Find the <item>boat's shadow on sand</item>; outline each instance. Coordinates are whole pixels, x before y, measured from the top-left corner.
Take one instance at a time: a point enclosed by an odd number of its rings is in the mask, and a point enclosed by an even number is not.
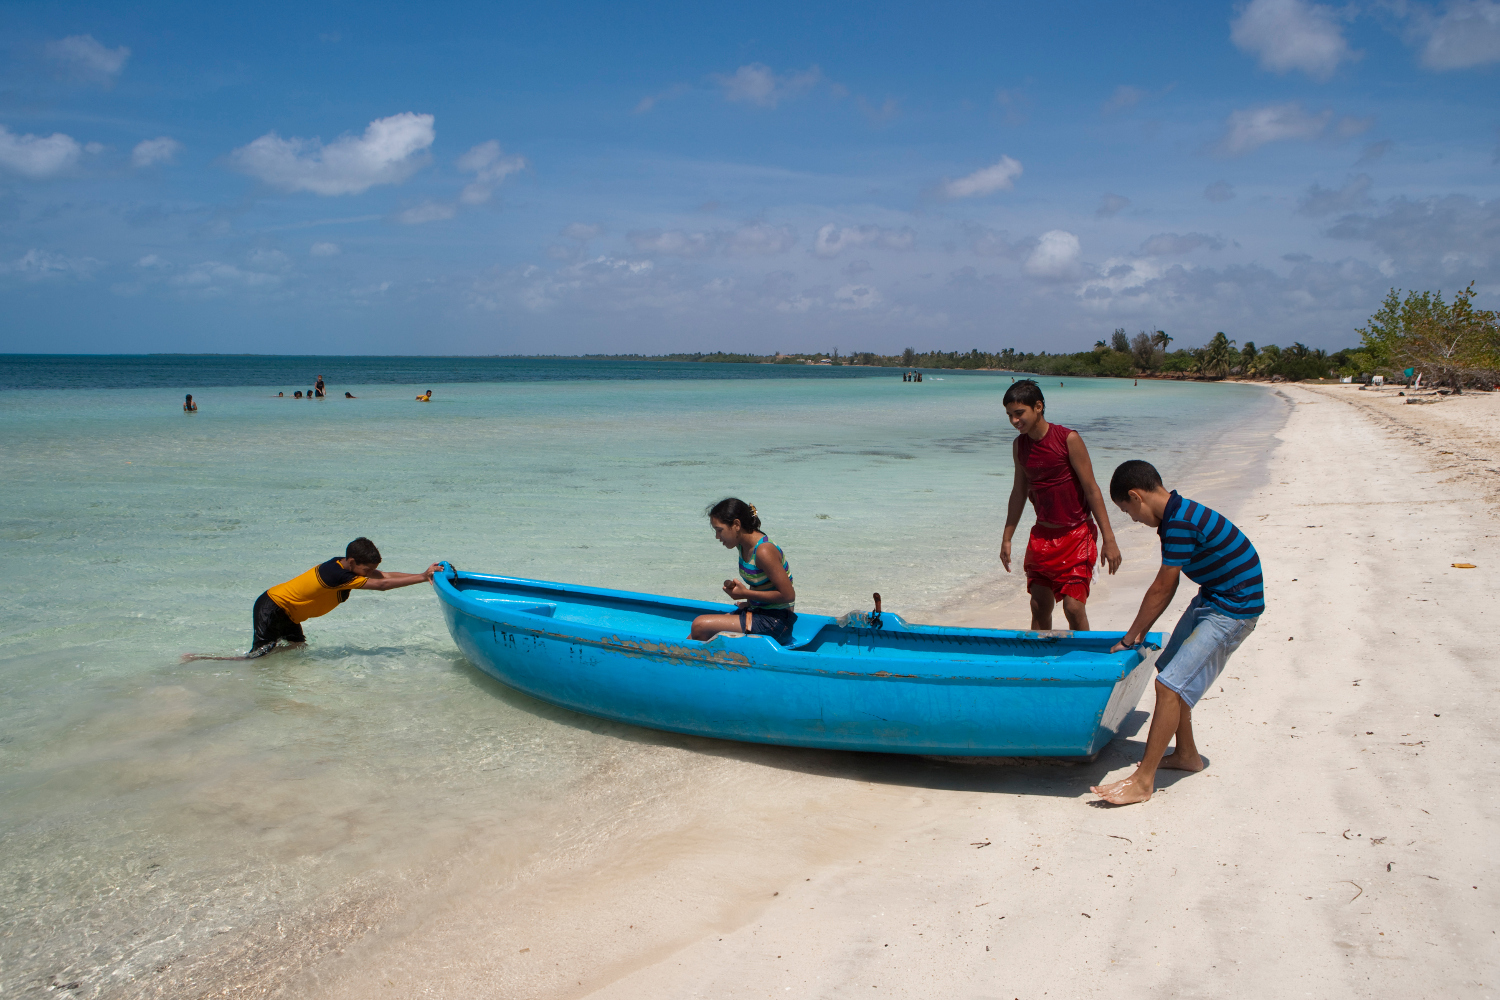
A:
[[[517,710],[572,728],[643,745],[673,747],[762,766],[839,779],[939,790],[1067,797],[1084,797],[1111,772],[1138,764],[1145,749],[1143,729],[1150,715],[1136,708],[1126,716],[1117,737],[1094,760],[1038,757],[951,757],[803,748],[733,741],[653,730],[585,715],[535,699],[490,677],[458,655],[456,666],[465,671],[474,685]],[[1162,770],[1157,777],[1157,789],[1168,787],[1188,772]]]

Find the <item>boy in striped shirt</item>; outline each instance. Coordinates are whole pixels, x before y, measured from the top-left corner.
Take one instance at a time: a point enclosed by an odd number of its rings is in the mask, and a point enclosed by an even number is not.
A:
[[[1191,709],[1220,675],[1229,657],[1255,627],[1264,608],[1262,570],[1256,549],[1238,528],[1215,511],[1166,489],[1157,470],[1147,462],[1135,460],[1120,464],[1110,481],[1110,499],[1136,522],[1156,528],[1162,543],[1162,566],[1146,594],[1131,628],[1112,651],[1136,646],[1170,604],[1182,574],[1201,586],[1157,659],[1156,702],[1142,762],[1131,777],[1091,789],[1107,802],[1118,805],[1146,801],[1151,797],[1158,767],[1199,771],[1205,766],[1192,737]],[[1166,754],[1167,745],[1176,735],[1175,753]]]

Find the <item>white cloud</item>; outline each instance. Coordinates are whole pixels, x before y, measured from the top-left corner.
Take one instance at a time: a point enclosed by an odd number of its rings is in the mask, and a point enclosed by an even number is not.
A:
[[[1500,4],[1491,0],[1450,0],[1443,14],[1435,19],[1424,12],[1419,21],[1419,34],[1427,34],[1427,39],[1421,53],[1421,62],[1425,67],[1436,70],[1464,69],[1500,61]]]
[[[778,76],[765,64],[753,63],[742,66],[732,75],[717,74],[712,77],[724,90],[726,99],[762,107],[773,108],[782,101],[803,95],[813,88],[822,78],[821,70],[815,65],[805,71]],[[648,105],[636,109],[649,110]]]
[[[1129,198],[1117,194],[1107,193],[1101,198],[1101,203],[1095,214],[1102,218],[1113,217],[1132,203]]]
[[[1147,96],[1147,92],[1140,88],[1128,85],[1118,85],[1109,99],[1105,101],[1101,108],[1101,113],[1106,114],[1114,113],[1134,106]]]
[[[1346,116],[1334,123],[1333,113],[1327,109],[1314,115],[1308,112],[1296,101],[1287,103],[1237,110],[1231,113],[1226,123],[1226,131],[1214,150],[1220,155],[1232,157],[1245,154],[1269,143],[1294,139],[1311,140],[1330,134],[1336,139],[1350,138],[1368,129],[1372,123],[1372,119],[1358,119]]]
[[[132,152],[131,162],[134,167],[141,168],[160,163],[171,163],[183,147],[177,140],[164,136],[155,139],[144,140],[136,145]]]
[[[713,234],[702,232],[690,232],[679,230],[665,231],[654,229],[627,233],[627,239],[638,252],[672,256],[689,257],[706,256],[715,250],[717,242]]]
[[[83,147],[71,137],[59,132],[45,137],[28,134],[23,135],[12,133],[4,126],[0,124],[0,166],[32,179],[42,179],[52,177],[74,167],[83,153]]]
[[[1500,197],[1486,202],[1465,194],[1451,194],[1412,201],[1404,197],[1389,200],[1377,214],[1350,214],[1340,217],[1325,234],[1333,239],[1367,241],[1390,258],[1401,272],[1416,274],[1419,280],[1492,283],[1500,279]]]
[[[289,191],[306,191],[327,196],[361,193],[376,185],[401,183],[429,161],[428,150],[435,138],[434,115],[407,112],[372,121],[362,136],[344,135],[325,146],[318,139],[282,138],[272,131],[229,154],[234,167],[271,185]]]
[[[1140,253],[1143,257],[1176,256],[1201,248],[1220,251],[1226,244],[1222,238],[1201,233],[1192,232],[1187,234],[1165,233],[1154,235],[1143,242]]]
[[[1000,160],[991,166],[983,168],[956,180],[945,180],[941,186],[942,193],[949,197],[955,198],[988,195],[997,191],[1013,189],[1014,182],[1023,172],[1022,164],[1009,156],[1002,156]]]
[[[78,79],[110,85],[123,69],[130,54],[130,49],[123,46],[113,49],[108,48],[87,34],[68,37],[48,43],[45,49],[46,55],[59,64],[68,73]]]
[[[1251,0],[1231,24],[1231,41],[1243,51],[1257,55],[1262,67],[1280,73],[1298,69],[1317,81],[1330,79],[1341,62],[1359,57],[1345,41],[1339,22],[1339,12],[1330,7],[1301,0]]]
[[[873,225],[843,227],[829,223],[819,229],[814,240],[813,253],[821,257],[833,257],[849,249],[868,247],[898,251],[909,251],[915,248],[915,233],[909,226],[896,230]]]
[[[774,226],[760,222],[746,224],[735,230],[703,231],[665,230],[656,229],[630,232],[625,235],[637,252],[662,256],[701,257],[721,253],[733,256],[772,256],[787,252],[796,241],[796,233],[788,226]]]
[[[685,84],[677,84],[661,92],[643,97],[634,108],[634,113],[641,114],[651,111],[659,102],[680,96],[692,89]]]
[[[1351,178],[1339,189],[1327,189],[1316,183],[1311,186],[1299,202],[1297,210],[1299,214],[1316,217],[1341,212],[1351,212],[1371,206],[1375,203],[1367,195],[1373,182],[1369,175],[1361,173]]]
[[[878,290],[868,285],[862,284],[851,284],[840,287],[833,293],[832,303],[835,308],[846,309],[869,309],[880,305],[883,300]]]
[[[338,244],[330,242],[317,242],[312,244],[310,251],[311,256],[318,257],[327,257],[339,255],[342,251]]]
[[[402,224],[415,225],[450,219],[456,215],[456,208],[453,204],[425,201],[417,205],[397,213],[395,220]]]
[[[786,252],[796,243],[796,233],[788,226],[774,226],[764,223],[751,223],[736,230],[729,235],[725,249],[728,254],[740,256],[773,256]]]
[[[274,249],[256,249],[247,254],[244,265],[210,260],[187,266],[166,279],[166,285],[189,297],[209,299],[217,298],[238,290],[252,290],[260,292],[273,292],[282,287],[292,275],[292,263],[290,257],[282,251]]]
[[[525,158],[520,156],[505,156],[498,142],[491,140],[475,146],[458,159],[457,166],[460,171],[475,174],[475,180],[463,189],[459,199],[465,204],[482,204],[490,199],[494,187],[500,184],[506,177],[525,168],[528,164]]]
[[[156,254],[149,254],[140,258],[136,263],[137,267],[148,269],[158,269],[171,267],[170,263]]]
[[[1077,236],[1067,231],[1053,230],[1042,234],[1034,248],[1023,264],[1023,271],[1031,276],[1051,280],[1062,280],[1075,277],[1079,270],[1079,261],[1081,246]]]
[[[563,229],[560,234],[566,238],[585,242],[596,238],[602,234],[602,228],[598,225],[578,223],[572,223]]]
[[[1223,180],[1219,180],[1207,186],[1204,191],[1204,197],[1211,202],[1218,203],[1226,202],[1233,199],[1236,195],[1234,188],[1231,184]]]
[[[88,278],[103,262],[90,257],[72,258],[65,255],[37,249],[32,249],[11,263],[0,263],[0,275],[14,275],[24,281],[35,282],[68,278]]]
[[[971,223],[965,223],[964,228],[969,238],[970,249],[978,256],[1020,259],[1029,253],[1036,245],[1037,241],[1033,238],[1011,242],[1008,237],[1008,233]]]

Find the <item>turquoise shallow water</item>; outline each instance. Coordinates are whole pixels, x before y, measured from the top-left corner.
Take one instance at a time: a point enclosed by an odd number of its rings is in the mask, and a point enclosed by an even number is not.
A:
[[[754,502],[793,566],[802,610],[842,613],[881,590],[888,608],[918,619],[975,587],[1021,588],[996,571],[1013,436],[999,405],[1009,376],[940,373],[919,385],[883,377],[695,378],[604,377],[597,368],[584,380],[330,385],[360,399],[272,399],[263,387],[199,389],[200,413],[181,414],[179,393],[163,388],[0,392],[0,450],[8,480],[0,530],[0,866],[3,870],[0,993],[80,981],[74,995],[131,995],[211,954],[239,953],[250,966],[272,927],[325,918],[360,898],[398,898],[405,880],[466,838],[517,830],[517,853],[535,857],[548,820],[602,772],[629,774],[652,737],[560,714],[504,691],[458,657],[427,587],[360,595],[308,627],[309,647],[254,663],[177,663],[182,652],[240,653],[249,644],[250,604],[260,591],[336,554],[358,533],[375,539],[389,569],[416,571],[443,557],[462,567],[716,600],[734,559],[712,540],[702,509],[730,493]],[[1206,443],[1268,414],[1268,394],[1248,386],[1049,379],[1049,413],[1083,433],[1102,476],[1124,457],[1149,457],[1169,476],[1190,471]],[[433,404],[411,398],[431,386]]]

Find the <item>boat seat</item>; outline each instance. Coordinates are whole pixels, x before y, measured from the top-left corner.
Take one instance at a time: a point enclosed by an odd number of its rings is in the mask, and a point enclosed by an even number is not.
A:
[[[478,593],[470,592],[466,595],[479,603],[507,611],[518,612],[547,617],[554,617],[557,610],[557,605],[552,603],[510,598],[480,596]]]
[[[829,619],[821,615],[798,615],[793,624],[791,632],[791,641],[786,644],[786,648],[795,650],[803,647],[815,640],[824,626],[828,624]]]

